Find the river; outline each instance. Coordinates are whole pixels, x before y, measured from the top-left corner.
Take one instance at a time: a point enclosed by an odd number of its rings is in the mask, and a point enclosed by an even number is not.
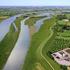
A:
[[[21,28],[19,36],[17,41],[8,59],[3,70],[21,70],[24,62],[25,61],[25,57],[29,48],[30,42],[30,35],[29,28],[26,24],[25,26],[25,21],[29,19],[29,18],[30,17],[26,18],[25,19],[21,21]],[[41,25],[42,25],[44,20],[49,19],[48,17],[46,18],[44,18],[36,22],[37,23],[33,26],[35,26],[37,30],[35,31],[38,31],[39,30]]]

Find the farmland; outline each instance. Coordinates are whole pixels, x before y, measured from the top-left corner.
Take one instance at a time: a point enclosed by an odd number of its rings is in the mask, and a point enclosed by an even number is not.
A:
[[[36,17],[33,16],[29,18],[25,23],[26,25],[31,26],[35,24],[37,20],[38,20],[45,17],[46,16],[34,16]]]

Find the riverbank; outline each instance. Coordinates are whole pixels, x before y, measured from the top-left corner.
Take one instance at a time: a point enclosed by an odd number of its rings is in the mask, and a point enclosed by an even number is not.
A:
[[[13,25],[11,24],[10,30],[9,31],[5,37],[0,43],[0,70],[2,70],[11,52],[18,38],[20,30],[20,21],[24,18],[20,17],[18,18],[14,21],[16,25],[18,28],[18,32],[15,32]]]

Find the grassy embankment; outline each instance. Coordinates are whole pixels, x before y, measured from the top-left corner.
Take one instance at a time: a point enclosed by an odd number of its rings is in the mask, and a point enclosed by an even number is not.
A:
[[[0,16],[0,22],[10,17],[8,16]]]
[[[18,31],[16,33],[13,26],[14,25],[11,25],[10,30],[5,37],[0,43],[0,70],[2,70],[2,69],[6,62],[12,50],[13,49],[16,42],[18,38],[20,30],[20,22],[23,18],[24,17],[20,17],[18,18],[14,21],[17,27],[18,27]]]
[[[44,60],[44,58],[41,56],[42,52],[40,53],[39,50],[42,50],[40,49],[42,46],[40,46],[45,41],[45,39],[48,39],[49,35],[50,35],[51,31],[50,31],[50,27],[52,27],[55,22],[55,18],[51,18],[51,19],[49,19],[44,22],[44,24],[41,26],[40,30],[32,36],[32,40],[31,41],[30,47],[27,56],[26,56],[25,64],[24,63],[23,70],[39,70],[40,69],[41,70],[41,66],[43,70],[52,70],[52,68],[50,67],[50,65],[46,62],[46,60]],[[59,69],[60,69],[59,65],[57,65],[57,63],[53,63],[56,64],[56,65],[53,65]],[[43,45],[44,46],[45,44]],[[38,69],[38,68],[40,68]],[[40,48],[39,48],[40,47]],[[48,49],[48,48],[47,48]],[[47,59],[47,58],[46,58]],[[49,60],[49,59],[48,59]]]

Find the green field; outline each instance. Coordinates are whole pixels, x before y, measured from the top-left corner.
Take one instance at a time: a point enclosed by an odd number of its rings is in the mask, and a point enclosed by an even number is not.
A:
[[[14,21],[16,25],[18,28],[18,32],[15,32],[13,25],[11,25],[10,30],[5,37],[0,43],[0,70],[2,70],[2,69],[4,66],[12,50],[13,49],[16,42],[18,38],[20,30],[20,22],[23,18],[24,17],[20,17],[18,18]]]
[[[10,19],[10,20],[15,19],[14,15],[15,16],[22,15],[22,16],[16,18],[16,19],[11,25],[9,31],[6,35],[2,41],[0,41],[0,70],[3,70],[5,65],[6,64],[9,57],[15,46],[16,45],[17,47],[18,49],[18,53],[15,54],[19,56],[19,55],[23,57],[17,58],[16,57],[15,65],[13,62],[11,67],[11,65],[7,66],[10,67],[11,70],[14,69],[17,70],[22,69],[20,70],[70,70],[70,66],[63,65],[59,64],[55,58],[58,58],[58,61],[62,60],[69,61],[69,56],[66,52],[66,55],[64,54],[65,52],[62,50],[66,50],[64,51],[68,52],[70,51],[65,49],[67,48],[68,50],[70,47],[70,7],[66,5],[69,5],[65,3],[63,7],[63,2],[64,1],[60,1],[62,5],[62,6],[60,6],[59,2],[57,3],[57,0],[54,2],[45,0],[45,1],[43,0],[42,3],[38,1],[39,5],[35,3],[34,5],[34,1],[29,4],[29,0],[27,4],[24,4],[22,0],[22,2],[25,6],[22,6],[22,4],[21,5],[19,0],[19,4],[16,4],[16,6],[14,2],[16,0],[9,2],[11,6],[1,6],[0,9],[0,25],[2,21],[7,19],[11,17],[12,17],[14,17]],[[37,21],[42,20],[40,19],[44,19],[43,22],[43,24],[39,22],[37,24],[41,25],[40,30],[39,28],[38,32],[36,28],[40,26],[36,25],[35,25]],[[24,24],[26,24],[21,26],[21,22],[22,20],[23,21],[22,23]],[[61,56],[57,53],[56,55],[56,52],[58,52],[63,56]],[[16,44],[17,41],[20,42],[17,45]],[[55,6],[55,3],[58,4],[58,6]],[[55,57],[51,56],[54,55],[55,55]],[[8,3],[6,2],[7,4],[5,5],[8,5]],[[31,6],[27,6],[29,5],[33,5]],[[20,31],[20,29],[22,29],[21,32]],[[44,2],[47,1],[48,3]],[[17,38],[21,37],[20,38],[20,39]],[[53,6],[50,5],[52,4]],[[23,37],[21,36],[24,35]],[[7,69],[9,70],[8,67]],[[12,4],[13,2],[14,4]],[[9,22],[11,21],[7,21]],[[20,33],[20,37],[19,34]],[[18,47],[19,45],[19,49]],[[13,60],[15,60],[14,58]],[[39,6],[36,6],[37,5]],[[44,6],[45,5],[47,6]],[[29,35],[26,35],[27,34]],[[21,62],[22,61],[24,62]],[[12,69],[11,68],[12,66]],[[69,66],[69,69],[68,68]]]

